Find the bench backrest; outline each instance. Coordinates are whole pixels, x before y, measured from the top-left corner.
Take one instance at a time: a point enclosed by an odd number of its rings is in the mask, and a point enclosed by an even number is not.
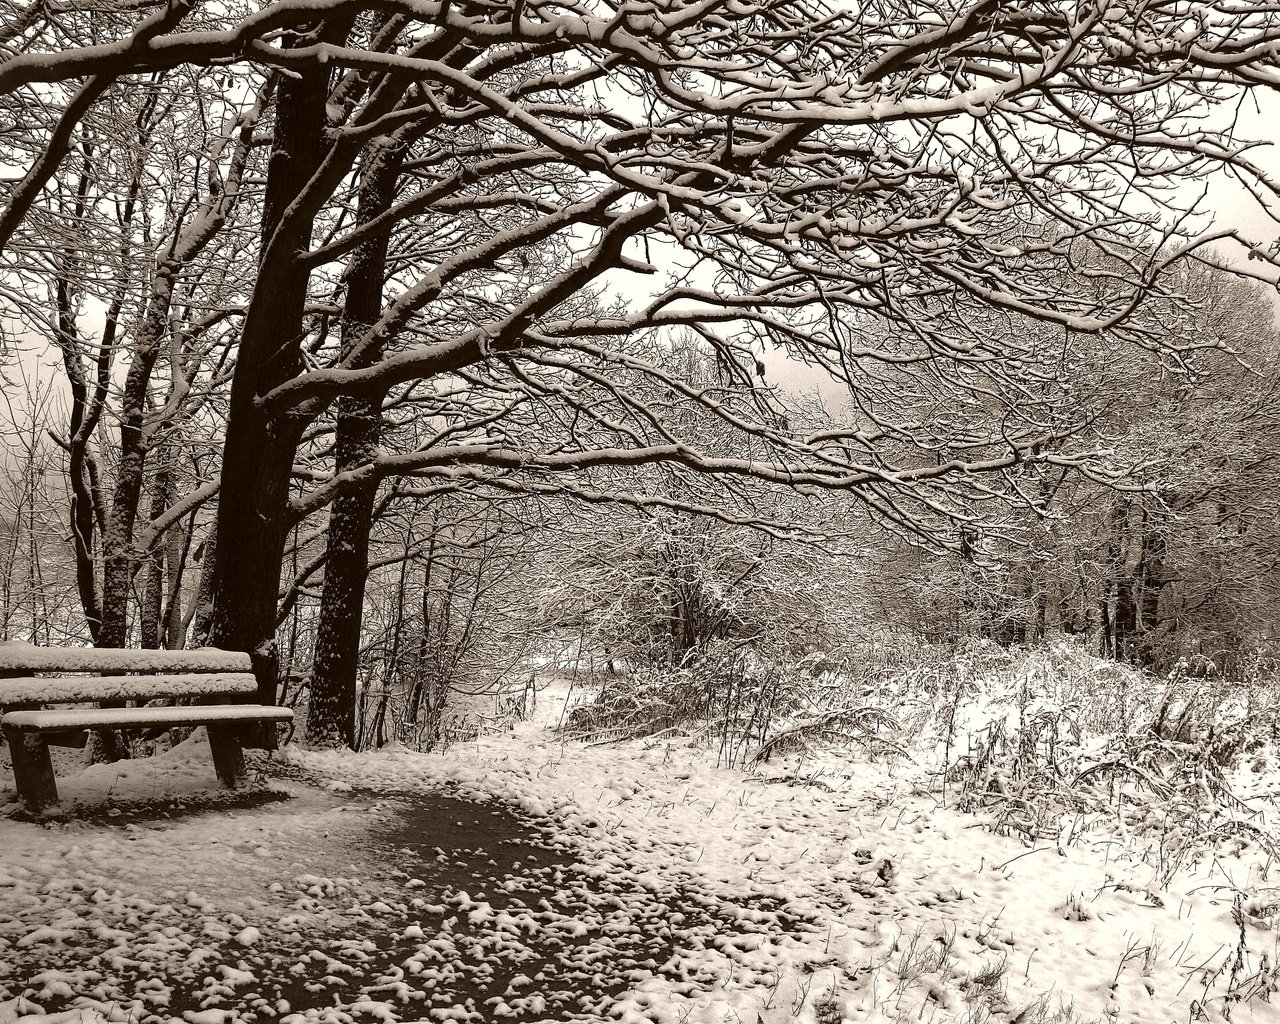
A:
[[[257,684],[248,654],[207,648],[181,651],[160,651],[127,649],[65,648],[37,647],[23,644],[0,644],[0,706],[169,698],[247,695],[257,694]]]

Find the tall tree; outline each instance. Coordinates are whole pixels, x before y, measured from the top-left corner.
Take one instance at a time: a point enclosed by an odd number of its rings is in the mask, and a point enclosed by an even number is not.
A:
[[[330,509],[327,529],[323,588],[314,662],[310,683],[307,740],[313,744],[338,742],[349,747],[355,747],[355,698],[365,584],[369,569],[369,545],[378,481],[373,478],[337,497]],[[389,233],[365,240],[353,254],[347,273],[341,332],[346,356],[382,313]],[[376,462],[382,430],[382,394],[370,396],[345,396],[337,400],[334,448],[334,472],[336,477]],[[393,139],[367,149],[357,204],[357,222],[364,227],[386,213],[393,203],[406,145],[404,139]],[[377,348],[365,353],[360,362],[371,365],[381,355]]]

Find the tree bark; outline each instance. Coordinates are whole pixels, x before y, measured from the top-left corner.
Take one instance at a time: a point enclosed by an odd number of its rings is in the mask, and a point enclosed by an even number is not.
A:
[[[100,378],[98,387],[91,392],[80,358],[77,340],[77,324],[70,297],[70,282],[61,275],[56,283],[56,299],[58,315],[58,340],[71,393],[70,426],[68,442],[68,472],[70,487],[70,520],[76,569],[77,590],[91,638],[95,643],[99,635],[102,615],[97,579],[97,564],[95,556],[95,492],[89,466],[89,441],[98,420],[106,387]],[[109,367],[109,341],[104,341],[98,360],[99,379]],[[112,304],[107,323],[112,325],[119,310],[119,302]]]
[[[326,545],[325,571],[305,733],[307,744],[354,747],[356,742],[356,685],[371,525],[377,486],[375,482],[340,495],[331,507]],[[389,235],[371,239],[355,251],[348,275],[342,326],[344,356],[381,313]],[[381,397],[344,397],[337,402],[335,472],[340,475],[375,460],[382,431]],[[405,148],[394,143],[371,150],[364,182],[360,191],[357,217],[360,224],[368,223],[392,204]],[[367,365],[381,354],[373,350],[362,363]]]
[[[132,542],[143,485],[149,438],[145,424],[151,376],[167,331],[174,284],[184,262],[176,257],[177,239],[173,250],[158,268],[153,279],[144,325],[131,351],[131,360],[123,388],[119,430],[120,446],[116,479],[103,547],[102,622],[97,642],[98,647],[120,648],[127,645],[128,599],[133,576],[134,559]]]
[[[183,580],[193,532],[194,512],[183,529],[174,528],[169,532],[166,544],[166,566],[167,588],[163,620],[165,648],[171,650],[181,650],[185,644],[185,622],[182,603]]]
[[[258,397],[303,370],[302,346],[309,273],[299,258],[309,248],[318,200],[308,185],[322,165],[329,147],[325,134],[330,72],[322,65],[283,79],[278,89],[272,153],[269,162],[262,225],[262,248],[255,287],[245,317],[231,392],[223,458],[212,567],[204,578],[196,631],[198,639],[213,646],[250,653],[258,680],[260,702],[275,704],[279,661],[275,640],[277,592],[289,524],[287,516],[293,458],[309,417],[288,414],[270,419],[258,408]],[[294,38],[294,45],[343,40],[348,24],[327,23],[314,32]]]
[[[165,553],[168,545],[157,542],[146,556],[143,595],[139,618],[140,646],[144,649],[159,649],[162,645],[162,622],[165,587]],[[157,472],[152,485],[150,515],[153,520],[160,517],[172,500],[170,467],[164,463]]]
[[[367,577],[370,523],[377,485],[357,489],[338,498],[331,507],[326,545],[325,572],[312,675],[305,736],[307,744],[355,747],[356,683],[365,582]],[[336,462],[338,472],[369,462],[375,455],[381,431],[380,404],[346,399],[339,404]]]

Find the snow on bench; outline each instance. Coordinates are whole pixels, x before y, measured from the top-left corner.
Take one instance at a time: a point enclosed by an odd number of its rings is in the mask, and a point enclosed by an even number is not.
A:
[[[163,673],[252,672],[251,660],[248,654],[211,648],[201,648],[177,651],[100,648],[70,648],[42,647],[21,643],[2,643],[0,647],[0,675],[47,672]]]
[[[206,725],[217,776],[223,785],[233,789],[244,781],[245,770],[237,728],[246,724],[288,721],[293,717],[289,709],[252,703],[207,704],[209,698],[242,698],[259,692],[248,655],[212,649],[181,651],[75,648],[44,648],[21,644],[0,644],[0,711],[0,727],[10,747],[18,794],[28,809],[39,811],[59,800],[48,745],[71,731]],[[186,706],[122,707],[127,701],[145,701],[194,699],[207,702]],[[39,705],[100,703],[113,706],[40,710]],[[69,673],[103,673],[99,675],[73,675]]]
[[[231,673],[218,672],[205,674],[109,676],[63,676],[0,678],[0,706],[20,704],[51,704],[89,702],[104,700],[148,700],[166,698],[254,695],[258,690],[256,678],[252,673]]]

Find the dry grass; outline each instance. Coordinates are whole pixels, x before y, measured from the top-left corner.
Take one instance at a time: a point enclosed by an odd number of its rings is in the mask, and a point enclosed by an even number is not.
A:
[[[1243,767],[1268,772],[1280,734],[1280,696],[1273,680],[1259,672],[1249,679],[1229,681],[1184,661],[1162,678],[1091,655],[1067,642],[1028,648],[1006,648],[982,641],[951,647],[922,644],[903,637],[882,637],[873,642],[791,661],[727,644],[714,646],[678,667],[645,667],[605,680],[597,701],[569,714],[563,729],[574,738],[603,742],[630,737],[681,734],[716,747],[724,764],[741,766],[811,748],[856,750],[858,755],[911,756],[931,765],[937,793],[951,806],[984,816],[992,829],[1031,841],[1073,842],[1100,822],[1108,821],[1149,839],[1148,857],[1165,879],[1201,850],[1252,846],[1280,860],[1280,839],[1267,827],[1254,807],[1238,795],[1233,776]]]

